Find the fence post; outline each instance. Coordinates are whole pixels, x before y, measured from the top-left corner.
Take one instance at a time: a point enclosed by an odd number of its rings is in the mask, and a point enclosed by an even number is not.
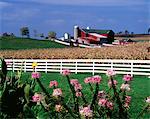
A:
[[[111,59],[111,70],[113,70],[113,61]]]
[[[133,62],[131,62],[131,76],[133,76]]]
[[[95,62],[93,60],[93,70],[92,74],[94,75],[95,71],[94,72],[95,68]]]
[[[76,60],[75,69],[75,74],[77,74],[77,62]]]
[[[47,61],[45,61],[45,73],[47,73]]]
[[[14,59],[12,59],[12,70],[14,73],[14,67],[15,69],[14,65],[15,65]]]
[[[26,72],[26,59],[24,62],[24,72]]]
[[[60,66],[60,73],[62,73],[62,61],[61,59]]]

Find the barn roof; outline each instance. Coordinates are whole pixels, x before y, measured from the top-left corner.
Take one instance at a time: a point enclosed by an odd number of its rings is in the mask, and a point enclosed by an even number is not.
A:
[[[89,33],[94,33],[103,34],[107,34],[114,31],[110,30],[103,30],[91,29],[82,29],[84,32]]]

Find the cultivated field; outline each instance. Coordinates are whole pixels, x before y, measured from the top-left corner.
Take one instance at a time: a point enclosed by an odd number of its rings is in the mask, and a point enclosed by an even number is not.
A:
[[[126,39],[130,39],[136,41],[150,41],[150,35],[140,35],[138,36],[139,35],[132,37],[115,37],[115,39],[119,40]]]
[[[116,46],[112,47],[94,48],[67,48],[59,49],[61,48],[55,49],[57,48],[45,49],[41,49],[23,50],[16,50],[18,51],[8,50],[0,51],[0,57],[8,58],[23,59],[61,59],[131,59],[138,60],[136,59],[146,60],[150,59],[150,52],[148,52],[148,48],[150,47],[150,43],[148,42],[143,42],[141,43],[137,43],[133,44]]]

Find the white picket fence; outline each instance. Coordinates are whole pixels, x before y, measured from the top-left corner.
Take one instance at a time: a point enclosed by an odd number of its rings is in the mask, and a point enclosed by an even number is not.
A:
[[[120,60],[102,59],[49,59],[51,60],[43,59],[6,59],[8,70],[18,71],[22,66],[22,69],[24,72],[33,71],[32,67],[32,63],[36,61],[38,65],[35,70],[39,72],[46,72],[44,73],[53,72],[62,72],[63,69],[70,69],[72,73],[73,72],[77,74],[78,73],[92,73],[93,75],[99,73],[106,73],[107,69],[111,69],[115,70],[117,74],[122,74],[141,75],[146,75],[150,76],[150,60]]]

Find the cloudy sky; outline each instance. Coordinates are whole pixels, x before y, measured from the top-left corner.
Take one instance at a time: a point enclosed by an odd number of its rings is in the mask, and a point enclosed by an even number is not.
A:
[[[150,4],[149,0],[0,0],[0,33],[7,32],[12,32],[19,37],[21,27],[25,26],[29,27],[31,35],[33,34],[33,30],[37,30],[38,33],[44,33],[46,36],[49,31],[55,31],[58,37],[62,36],[66,32],[73,34],[73,25],[77,25],[84,28],[88,26],[92,28],[101,29],[111,29],[115,32],[123,31],[127,30],[131,32],[138,33],[146,33],[148,28],[150,27]]]

